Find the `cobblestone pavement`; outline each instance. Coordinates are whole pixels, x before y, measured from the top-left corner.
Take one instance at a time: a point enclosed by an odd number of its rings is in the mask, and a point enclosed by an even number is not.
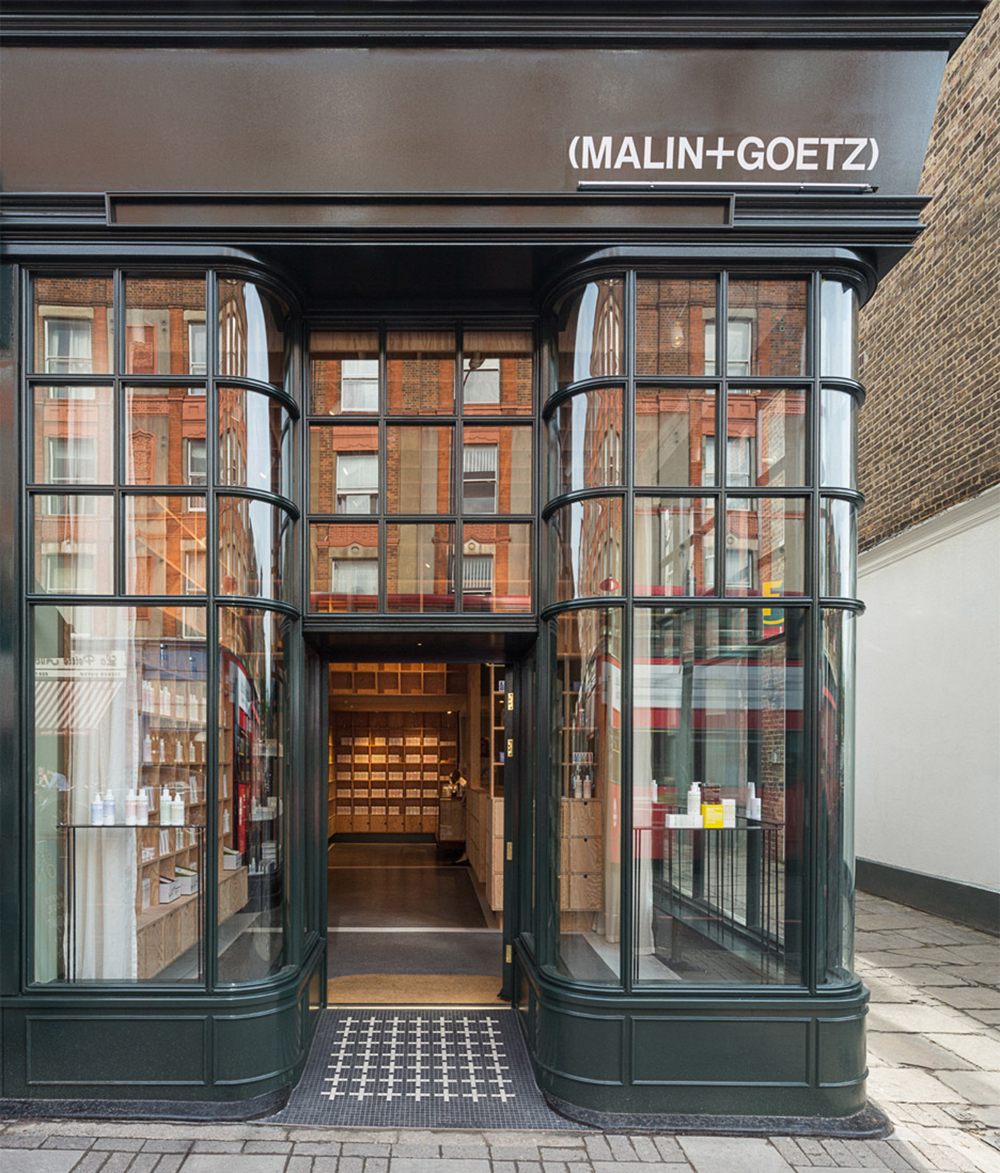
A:
[[[275,1126],[266,1122],[218,1125],[37,1120],[0,1120],[0,1173],[651,1173],[788,1173],[792,1170],[846,1173],[882,1168],[904,1173],[1000,1173],[1000,942],[989,935],[864,894],[858,896],[857,969],[873,992],[869,1026],[869,1096],[886,1111],[896,1128],[886,1141],[856,1141],[788,1137],[746,1138],[682,1135],[314,1129]]]

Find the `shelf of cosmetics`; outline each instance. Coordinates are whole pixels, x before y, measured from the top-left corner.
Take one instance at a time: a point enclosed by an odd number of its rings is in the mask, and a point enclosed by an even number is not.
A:
[[[143,787],[126,792],[123,805],[113,791],[109,790],[105,793],[95,792],[90,805],[90,826],[184,826],[187,822],[187,808],[198,804],[198,778],[194,775],[190,775],[187,787],[178,786],[173,793],[165,785],[158,793],[154,787]]]
[[[687,789],[686,812],[664,812],[661,826],[667,829],[733,829],[737,827],[736,799],[720,799],[716,801],[703,801],[707,796],[700,782],[695,782]],[[757,796],[755,783],[748,783],[744,815],[747,822],[762,822],[762,799]],[[706,787],[705,790],[718,791],[718,787]],[[653,794],[657,793],[656,783],[653,779]]]
[[[140,710],[143,714],[154,715],[171,720],[204,725],[207,718],[207,700],[202,686],[192,682],[182,689],[177,681],[173,690],[165,683],[144,679],[141,686]]]

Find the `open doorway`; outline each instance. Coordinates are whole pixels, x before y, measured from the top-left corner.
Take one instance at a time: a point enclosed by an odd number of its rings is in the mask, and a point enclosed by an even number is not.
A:
[[[502,910],[503,904],[504,775],[507,744],[507,670],[503,665],[421,662],[329,664],[328,823],[328,1005],[498,1005],[503,974]]]

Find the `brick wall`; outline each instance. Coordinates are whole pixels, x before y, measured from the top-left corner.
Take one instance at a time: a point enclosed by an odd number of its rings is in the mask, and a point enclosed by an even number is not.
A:
[[[869,390],[859,422],[859,482],[868,502],[859,522],[862,550],[1000,482],[1000,101],[1000,0],[994,0],[947,68],[922,179],[921,191],[935,196],[924,215],[928,228],[915,247],[889,275],[861,316],[862,378]]]

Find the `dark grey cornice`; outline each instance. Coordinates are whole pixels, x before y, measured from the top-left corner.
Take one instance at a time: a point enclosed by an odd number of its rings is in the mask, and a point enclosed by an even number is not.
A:
[[[118,44],[127,45],[380,43],[385,44],[631,44],[828,45],[919,47],[954,50],[974,25],[987,0],[731,0],[599,0],[314,0],[310,3],[277,3],[273,0],[9,0],[2,20],[2,39],[8,44]]]

